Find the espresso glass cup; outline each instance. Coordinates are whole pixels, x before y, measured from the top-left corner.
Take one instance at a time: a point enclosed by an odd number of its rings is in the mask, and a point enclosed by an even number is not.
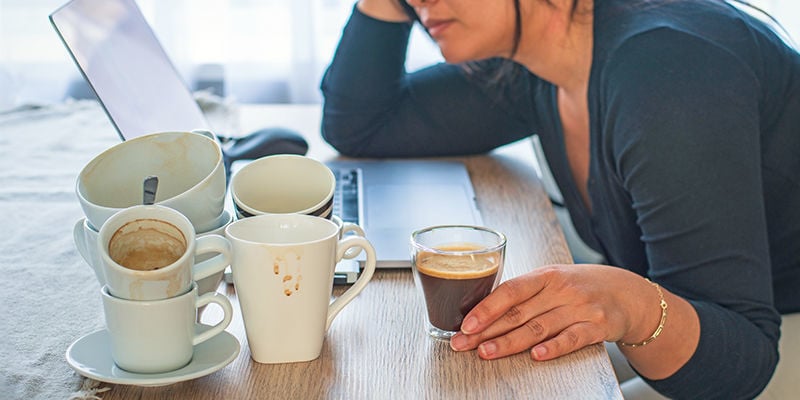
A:
[[[431,227],[412,232],[411,239],[412,268],[416,284],[423,296],[427,311],[426,330],[429,335],[437,339],[448,340],[459,330],[465,315],[494,289],[500,281],[504,264],[506,242],[506,238],[502,233],[483,227],[459,225],[447,225]]]

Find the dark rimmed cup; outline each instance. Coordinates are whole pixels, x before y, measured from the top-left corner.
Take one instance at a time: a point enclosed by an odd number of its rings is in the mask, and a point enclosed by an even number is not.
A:
[[[234,208],[238,219],[264,214],[287,214],[294,213],[310,215],[330,219],[332,214],[336,181],[333,173],[324,163],[305,156],[283,154],[263,157],[248,163],[232,177],[230,187]]]

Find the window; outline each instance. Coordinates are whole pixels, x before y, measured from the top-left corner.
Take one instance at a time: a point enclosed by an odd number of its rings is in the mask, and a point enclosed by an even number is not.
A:
[[[140,7],[186,81],[196,88],[209,85],[241,102],[320,102],[319,81],[332,55],[341,31],[353,7],[354,0],[137,0]],[[67,0],[0,0],[0,111],[25,103],[44,103],[61,101],[66,97],[85,97],[91,94],[46,17]],[[752,0],[756,4],[776,16],[796,40],[800,40],[800,3],[796,0]],[[408,68],[413,69],[441,60],[438,50],[417,26],[412,33],[412,45],[408,57]]]

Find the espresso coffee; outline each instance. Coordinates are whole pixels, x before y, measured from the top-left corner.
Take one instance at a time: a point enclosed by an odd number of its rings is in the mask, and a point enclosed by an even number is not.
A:
[[[418,253],[414,261],[418,276],[425,297],[430,324],[444,331],[458,331],[465,315],[479,302],[491,292],[496,281],[502,254],[497,252],[456,255],[422,251]],[[472,252],[485,247],[468,243],[436,247],[435,249],[450,252]]]
[[[148,219],[140,219],[126,223],[115,232],[109,242],[108,252],[110,257],[118,264],[129,269],[141,271],[150,271],[159,269],[170,265],[177,261],[186,251],[187,243],[183,233],[175,226],[164,221]]]

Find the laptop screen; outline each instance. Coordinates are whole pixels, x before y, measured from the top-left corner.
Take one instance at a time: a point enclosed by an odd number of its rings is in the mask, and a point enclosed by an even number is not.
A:
[[[208,122],[136,4],[134,0],[72,0],[50,15],[50,20],[86,80],[94,91],[120,136],[124,140],[150,133],[170,131],[189,131],[195,129],[209,129]]]

